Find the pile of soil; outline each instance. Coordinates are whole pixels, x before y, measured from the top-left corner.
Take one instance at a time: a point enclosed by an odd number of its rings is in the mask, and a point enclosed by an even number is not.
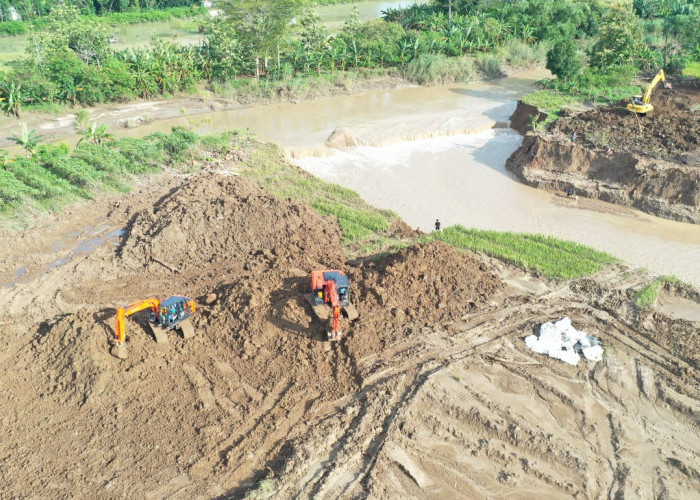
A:
[[[539,283],[540,296],[504,285],[500,272],[523,281],[522,272],[435,242],[408,247],[390,255],[346,263],[337,222],[293,201],[277,199],[239,176],[206,173],[141,191],[110,210],[106,225],[127,227],[120,248],[107,245],[7,291],[9,329],[0,348],[0,455],[4,480],[0,496],[83,497],[242,497],[251,490],[274,497],[440,497],[533,491],[594,497],[609,491],[643,496],[648,477],[655,477],[654,489],[678,499],[697,489],[698,448],[695,415],[698,405],[698,324],[670,318],[659,312],[641,314],[633,307],[633,291],[645,284],[641,275],[624,271],[573,283]],[[199,310],[191,317],[198,336],[186,341],[170,331],[167,344],[154,342],[145,311],[127,318],[127,361],[108,355],[116,305],[151,296],[163,298],[170,293],[195,297]],[[596,370],[563,366],[534,354],[522,354],[522,338],[540,323],[571,314],[575,324],[603,338],[607,351],[606,365]],[[343,340],[327,343],[324,322],[316,318],[303,297],[309,290],[310,270],[337,267],[349,274],[352,300],[360,315],[355,322],[342,318]],[[406,225],[396,224],[396,233],[414,234]]]
[[[570,138],[575,132],[577,143],[590,150],[605,150],[609,147],[615,152],[626,152],[663,159],[675,159],[680,154],[697,150],[700,146],[700,111],[693,99],[694,92],[687,90],[656,89],[652,96],[653,111],[645,116],[638,116],[626,109],[627,101],[622,101],[569,117],[559,118],[550,131],[555,134],[559,133]]]
[[[557,120],[547,136],[529,135],[507,161],[506,165],[522,182],[535,187],[563,192],[572,187],[577,195],[635,208],[654,215],[684,222],[700,223],[700,163],[696,161],[700,156],[700,113],[695,109],[700,92],[691,88],[680,91],[667,90],[653,95],[654,111],[645,117],[637,117],[625,108],[625,101]],[[525,109],[513,115],[522,118]],[[575,132],[576,140],[571,139]]]
[[[340,244],[341,232],[334,218],[321,216],[308,206],[273,197],[252,182],[235,176],[210,173],[192,177],[185,183],[173,189],[151,206],[134,213],[127,225],[124,240],[119,252],[120,259],[128,266],[136,262],[147,268],[157,259],[182,270],[216,262],[245,257],[261,252],[289,264],[305,267],[310,263],[325,262],[330,266],[342,263]]]

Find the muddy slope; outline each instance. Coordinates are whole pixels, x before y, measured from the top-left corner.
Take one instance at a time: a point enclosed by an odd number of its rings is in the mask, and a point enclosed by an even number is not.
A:
[[[385,258],[346,263],[336,222],[290,200],[279,200],[239,176],[211,172],[156,183],[110,206],[77,206],[63,223],[104,210],[103,225],[125,228],[119,247],[107,244],[4,290],[3,343],[0,350],[0,456],[3,468],[2,497],[100,498],[241,497],[252,489],[270,497],[446,497],[469,493],[502,496],[522,491],[541,491],[553,497],[570,494],[592,497],[601,494],[643,496],[666,491],[669,498],[690,498],[700,487],[698,323],[635,310],[632,299],[646,277],[622,269],[575,283],[537,282],[530,292],[508,286],[508,280],[531,281],[518,270],[435,243],[409,247]],[[173,293],[193,296],[200,307],[193,320],[198,335],[186,342],[173,332],[166,344],[156,344],[146,325],[147,314],[136,314],[127,319],[128,360],[121,361],[109,355],[115,307],[150,296],[163,298]],[[537,324],[565,316],[604,339],[608,355],[603,365],[572,368],[523,352],[522,340]],[[344,320],[345,339],[332,345],[324,340],[324,326],[303,299],[312,269],[338,266],[348,271],[359,318],[351,324]],[[46,262],[42,244],[50,249],[55,235],[40,228],[3,251],[3,269],[35,259]],[[697,304],[697,294],[684,297]]]
[[[505,165],[523,182],[538,188],[564,191],[573,186],[577,195],[597,199],[635,208],[654,215],[685,222],[700,223],[700,113],[695,109],[698,92],[692,89],[654,93],[654,111],[645,117],[637,117],[626,110],[623,102],[557,120],[547,136],[526,136],[521,147],[512,154]],[[513,115],[521,120],[528,110],[523,107]],[[570,140],[575,132],[576,141]]]

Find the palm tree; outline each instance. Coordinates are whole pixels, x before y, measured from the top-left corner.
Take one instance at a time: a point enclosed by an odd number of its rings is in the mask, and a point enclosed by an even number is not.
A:
[[[9,137],[8,139],[14,141],[16,144],[22,146],[25,150],[28,159],[37,147],[39,142],[43,137],[43,135],[36,134],[36,130],[32,129],[33,130],[29,131],[26,124],[22,124],[22,128],[21,133],[17,136],[14,135]]]

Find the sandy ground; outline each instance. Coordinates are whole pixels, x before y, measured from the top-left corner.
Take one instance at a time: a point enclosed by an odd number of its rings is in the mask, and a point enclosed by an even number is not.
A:
[[[252,491],[261,498],[322,497],[421,498],[531,496],[698,498],[700,489],[700,425],[699,324],[683,312],[700,307],[697,292],[665,288],[664,306],[641,312],[633,304],[634,294],[649,278],[620,265],[595,277],[567,282],[549,282],[483,257],[470,256],[436,243],[407,249],[383,259],[346,262],[336,222],[292,201],[276,199],[234,174],[235,164],[226,170],[181,177],[156,176],[129,195],[75,206],[60,216],[47,216],[25,232],[3,230],[0,264],[4,310],[0,356],[0,457],[4,479],[0,496],[46,498],[238,498]],[[199,336],[186,341],[171,333],[167,344],[155,344],[143,312],[127,319],[129,358],[123,362],[109,355],[115,307],[150,296],[161,297],[186,293],[201,306],[193,320]],[[343,326],[348,335],[339,343],[324,342],[324,327],[303,299],[312,268],[345,268],[361,318]],[[605,360],[573,367],[526,351],[522,339],[540,324],[569,315],[576,327],[602,338]],[[669,313],[673,304],[684,304],[679,317]]]

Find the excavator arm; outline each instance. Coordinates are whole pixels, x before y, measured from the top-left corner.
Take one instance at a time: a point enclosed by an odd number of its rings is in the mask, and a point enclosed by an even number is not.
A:
[[[332,280],[330,280],[325,283],[325,301],[331,305],[333,311],[332,334],[333,338],[338,337],[342,334],[339,330],[340,326],[340,302],[336,282]]]
[[[125,318],[130,315],[148,308],[152,309],[156,314],[160,306],[160,301],[155,298],[149,298],[133,303],[126,307],[121,307],[117,309],[116,317],[115,336],[115,340],[117,344],[122,344],[125,339]]]
[[[652,81],[647,87],[643,96],[643,103],[649,103],[652,90],[653,90],[660,80],[665,82],[665,74],[662,68]]]

